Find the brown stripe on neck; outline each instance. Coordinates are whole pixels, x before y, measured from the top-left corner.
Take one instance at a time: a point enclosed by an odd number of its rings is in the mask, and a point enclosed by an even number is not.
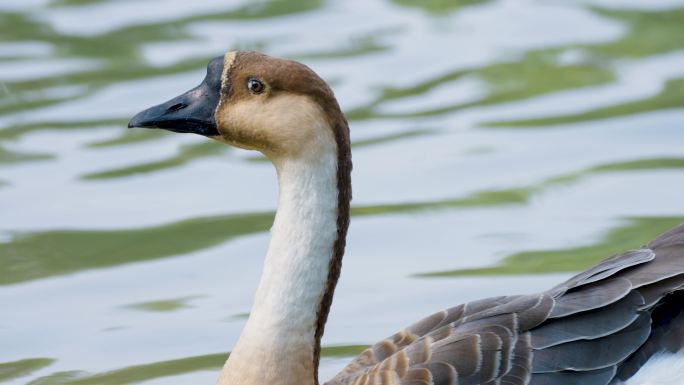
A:
[[[329,262],[326,287],[317,309],[314,348],[313,356],[314,384],[319,385],[318,372],[321,348],[321,340],[332,302],[335,288],[340,275],[342,262],[346,243],[346,237],[350,219],[350,202],[352,197],[351,182],[351,174],[352,166],[350,138],[348,124],[331,92],[331,98],[322,106],[329,115],[329,121],[332,128],[337,146],[337,188],[338,192],[337,229],[336,239],[333,245],[332,257]]]

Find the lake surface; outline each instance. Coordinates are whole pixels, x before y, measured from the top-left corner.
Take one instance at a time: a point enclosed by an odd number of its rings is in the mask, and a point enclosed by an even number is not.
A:
[[[684,0],[493,1],[399,0],[386,1],[106,0],[2,0],[0,7],[0,349],[0,384],[18,384],[212,384],[246,319],[265,253],[276,197],[275,171],[256,153],[236,150],[200,137],[124,128],[131,115],[193,87],[202,80],[207,60],[233,49],[252,49],[303,61],[330,82],[349,118],[354,146],[354,208],[343,272],[325,336],[320,378],[329,378],[364,347],[437,310],[477,298],[542,290],[612,253],[636,247],[684,219]]]

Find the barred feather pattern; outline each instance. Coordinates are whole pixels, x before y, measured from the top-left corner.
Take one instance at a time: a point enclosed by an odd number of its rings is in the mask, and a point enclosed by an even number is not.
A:
[[[436,313],[368,348],[326,385],[610,385],[621,384],[635,374],[652,357],[665,352],[676,352],[684,348],[684,223],[639,249],[611,257],[549,290],[537,294],[491,298],[467,303]]]

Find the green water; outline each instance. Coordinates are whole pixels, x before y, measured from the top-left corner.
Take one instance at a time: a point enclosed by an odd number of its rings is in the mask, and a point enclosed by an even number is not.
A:
[[[212,383],[248,316],[275,208],[276,188],[273,169],[261,154],[233,149],[199,137],[124,128],[133,113],[170,98],[200,83],[207,60],[233,49],[252,49],[303,61],[329,81],[349,118],[354,152],[354,198],[346,261],[324,340],[321,378],[329,378],[365,346],[443,307],[486,296],[539,291],[609,255],[637,247],[684,220],[681,192],[684,182],[684,4],[680,0],[558,2],[410,0],[372,1],[222,1],[6,0],[0,6],[0,305],[6,310],[0,318],[0,384],[165,384]]]

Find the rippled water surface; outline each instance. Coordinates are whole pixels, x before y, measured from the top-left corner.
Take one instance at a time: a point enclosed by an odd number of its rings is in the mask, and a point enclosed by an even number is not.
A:
[[[0,337],[0,384],[212,384],[247,316],[267,244],[276,196],[274,170],[258,154],[232,149],[200,137],[124,128],[132,114],[192,87],[201,80],[207,60],[230,49],[254,49],[303,61],[329,80],[349,118],[354,146],[354,209],[343,273],[323,343],[322,379],[329,377],[365,346],[439,309],[480,297],[540,290],[610,254],[637,246],[684,219],[684,0],[513,0],[257,1],[235,0],[1,0],[0,5]]]

